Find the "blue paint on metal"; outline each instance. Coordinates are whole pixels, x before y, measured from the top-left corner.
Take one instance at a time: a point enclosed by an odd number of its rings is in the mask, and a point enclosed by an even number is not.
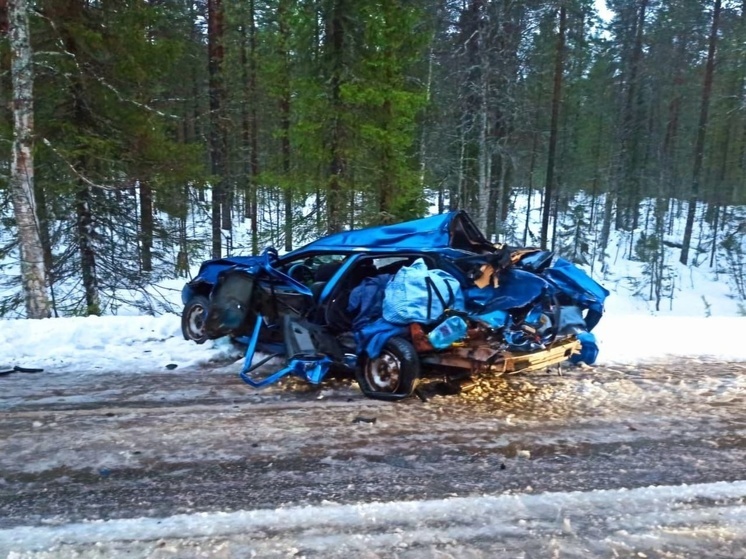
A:
[[[458,210],[397,224],[373,227],[333,234],[313,242],[289,254],[284,258],[290,258],[294,255],[316,251],[320,252],[357,250],[362,251],[377,251],[381,249],[426,251],[435,249],[458,248],[461,243],[467,244],[473,247],[482,244],[488,246],[490,245],[465,212]]]
[[[256,349],[259,336],[263,320],[262,315],[257,315],[252,333],[248,341],[248,344],[245,355],[243,368],[239,373],[239,375],[244,381],[253,386],[254,386],[254,382],[248,375]]]
[[[246,383],[254,388],[262,388],[275,383],[287,375],[293,374],[302,378],[312,384],[320,384],[328,373],[333,361],[325,355],[306,356],[290,359],[283,368],[263,378],[257,379],[251,377],[252,362],[257,348],[260,331],[263,325],[263,317],[258,315],[255,322],[251,337],[248,340],[248,346],[245,354],[243,366],[238,376]]]
[[[340,268],[325,285],[319,297],[318,303],[323,304],[329,297],[341,278],[345,277],[348,271],[354,264],[360,260],[361,255],[353,255],[345,260]]]

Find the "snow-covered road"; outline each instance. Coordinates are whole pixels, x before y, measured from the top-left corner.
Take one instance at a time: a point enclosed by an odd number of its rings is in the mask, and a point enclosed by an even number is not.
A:
[[[428,387],[429,399],[390,404],[363,399],[354,386],[339,380],[314,391],[293,380],[264,392],[254,392],[235,377],[237,365],[132,374],[70,372],[31,375],[18,373],[3,378],[0,399],[0,555],[16,557],[250,557],[746,557],[746,363],[688,359],[666,363],[569,370],[492,380],[461,396],[438,396]]]

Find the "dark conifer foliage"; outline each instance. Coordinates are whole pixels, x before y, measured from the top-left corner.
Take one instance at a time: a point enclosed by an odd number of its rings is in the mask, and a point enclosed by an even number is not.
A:
[[[744,226],[735,207],[746,204],[746,4],[740,0],[605,0],[611,15],[602,20],[592,0],[128,0],[118,1],[42,0],[22,3],[30,21],[34,84],[34,199],[52,313],[107,313],[157,281],[185,274],[203,258],[257,252],[269,243],[286,251],[327,232],[414,218],[430,211],[466,208],[489,237],[510,242],[546,245],[600,273],[609,265],[608,242],[617,232],[625,238],[624,257],[646,263],[639,293],[660,303],[670,294],[676,264],[665,250],[676,246],[682,263],[728,274],[743,293]],[[10,35],[3,28],[0,84],[4,168],[11,169],[13,135]],[[0,264],[14,254],[25,217],[10,209],[11,182],[1,179]],[[22,295],[0,303],[0,314],[11,311]],[[154,298],[136,297],[147,311],[157,309]],[[15,282],[10,272],[0,286]]]

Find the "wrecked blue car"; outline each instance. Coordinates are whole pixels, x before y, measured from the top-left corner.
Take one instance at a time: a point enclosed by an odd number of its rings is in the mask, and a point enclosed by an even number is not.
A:
[[[183,287],[183,336],[198,343],[228,335],[248,345],[240,377],[253,387],[263,387],[293,373],[316,385],[333,371],[353,374],[365,396],[393,401],[413,395],[420,379],[433,374],[455,381],[479,374],[502,374],[538,370],[567,360],[594,363],[598,350],[592,330],[602,316],[608,291],[571,263],[545,250],[490,244],[465,211],[456,211],[407,222],[329,235],[281,257],[271,248],[259,256],[227,258],[203,262],[197,277]],[[285,366],[268,374],[261,366],[274,357],[284,356]],[[254,363],[256,350],[269,355]]]

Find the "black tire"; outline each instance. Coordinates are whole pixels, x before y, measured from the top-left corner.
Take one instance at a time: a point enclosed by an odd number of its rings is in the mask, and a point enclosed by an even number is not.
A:
[[[185,340],[190,340],[200,344],[205,343],[208,339],[205,329],[205,320],[207,316],[207,311],[209,303],[207,297],[200,295],[194,295],[185,306],[181,318],[181,329]]]
[[[399,400],[411,396],[417,385],[420,375],[420,362],[415,348],[407,341],[399,337],[394,337],[386,342],[378,358],[372,359],[365,357],[356,369],[356,379],[364,395],[373,399],[386,400]]]

